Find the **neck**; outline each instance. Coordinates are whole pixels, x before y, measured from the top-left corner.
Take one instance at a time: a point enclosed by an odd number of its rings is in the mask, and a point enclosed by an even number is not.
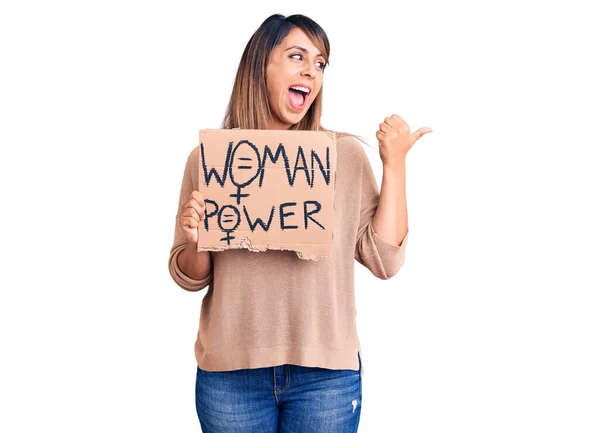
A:
[[[271,118],[268,123],[266,129],[273,130],[288,130],[293,125],[282,123],[279,119]]]

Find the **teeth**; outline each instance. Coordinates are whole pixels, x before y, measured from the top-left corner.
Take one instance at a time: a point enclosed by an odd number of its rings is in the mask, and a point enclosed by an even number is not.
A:
[[[293,89],[301,91],[308,94],[310,91],[309,89],[302,86],[292,86],[291,89]]]

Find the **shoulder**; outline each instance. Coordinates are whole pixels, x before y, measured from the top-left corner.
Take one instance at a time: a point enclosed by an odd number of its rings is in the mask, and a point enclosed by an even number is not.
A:
[[[358,169],[359,169],[369,161],[364,147],[367,147],[362,142],[355,137],[347,135],[336,138],[336,150],[338,163]]]
[[[185,173],[193,176],[197,176],[197,173],[199,165],[199,150],[198,146],[196,146],[190,150],[188,154],[185,166]]]
[[[186,162],[184,172],[184,178],[189,179],[191,182],[193,189],[197,189],[199,173],[199,149],[197,145],[189,151]]]
[[[199,159],[199,146],[194,146],[189,153],[187,160],[187,165],[193,164],[194,163],[198,163]]]

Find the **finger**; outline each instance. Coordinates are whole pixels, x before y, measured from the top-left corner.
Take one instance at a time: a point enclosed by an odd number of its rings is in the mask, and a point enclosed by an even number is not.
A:
[[[191,217],[197,219],[195,220],[199,220],[201,219],[201,215],[200,214],[194,207],[190,205],[185,207],[181,214],[183,218],[184,217]],[[189,202],[187,203],[191,203],[193,202]]]
[[[407,125],[407,124],[402,117],[396,114],[392,114],[391,117],[393,119],[399,123],[400,124]]]
[[[410,127],[400,116],[396,114],[392,114],[391,118],[396,122],[400,130],[405,131],[403,132],[409,133],[410,131]]]
[[[186,217],[182,218],[182,225],[191,228],[195,228],[199,227],[200,222],[195,219],[196,218],[189,217]]]
[[[384,121],[384,123],[388,125],[393,128],[399,129],[402,125],[396,118],[392,117],[386,117]]]
[[[182,213],[183,218],[184,217],[190,217],[195,219],[199,222],[202,217],[202,215],[200,215],[196,209],[192,207],[186,207]]]
[[[377,131],[375,135],[376,135],[377,138],[380,143],[383,142],[385,136],[384,135],[381,131]]]
[[[205,211],[204,213],[205,206],[204,202],[198,203],[194,198],[186,203],[185,208],[190,208],[195,210],[200,218],[203,218]]]
[[[427,127],[424,127],[420,128],[411,134],[411,136],[415,141],[422,137],[425,134],[433,131],[432,128]]]
[[[193,199],[195,200],[199,203],[204,203],[204,197],[199,191],[195,190],[191,192],[190,200]]]
[[[380,131],[385,132],[383,133],[390,131],[392,129],[391,126],[384,122],[385,123],[380,123],[379,127],[380,129]]]
[[[200,223],[199,221],[192,217],[182,215],[179,220],[179,224],[182,229],[186,230],[195,228],[199,227]]]

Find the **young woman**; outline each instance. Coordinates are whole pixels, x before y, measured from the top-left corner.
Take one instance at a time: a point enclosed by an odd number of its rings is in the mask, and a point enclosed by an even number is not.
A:
[[[356,325],[354,260],[365,266],[378,278],[388,279],[397,273],[404,262],[408,230],[405,191],[405,157],[413,143],[431,128],[422,128],[411,134],[409,126],[395,113],[381,124],[377,135],[383,167],[382,189],[380,193],[368,159],[356,137],[350,134],[339,134],[336,145],[337,161],[334,204],[335,212],[332,256],[317,260],[301,260],[294,252],[269,250],[261,252],[238,249],[215,252],[197,252],[198,228],[204,218],[205,200],[198,191],[198,147],[194,148],[187,160],[181,189],[174,240],[169,259],[169,270],[175,282],[185,290],[198,291],[208,287],[202,302],[199,329],[195,346],[197,364],[196,401],[197,414],[204,433],[271,432],[357,432],[362,402],[362,360]],[[308,17],[301,15],[284,16],[277,14],[266,19],[250,39],[243,53],[222,128],[289,130],[327,130],[320,125],[323,94],[323,77],[330,53],[328,38],[322,28]]]

